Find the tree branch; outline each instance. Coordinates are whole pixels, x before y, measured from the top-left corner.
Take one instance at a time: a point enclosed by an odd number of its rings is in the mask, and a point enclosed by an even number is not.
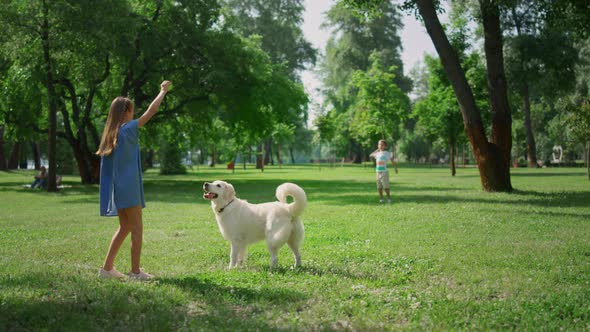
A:
[[[64,78],[62,79],[57,80],[54,82],[63,85],[68,91],[70,95],[70,99],[72,107],[73,114],[72,114],[74,122],[76,123],[77,127],[80,127],[80,121],[79,117],[80,111],[80,107],[77,100],[77,97],[75,88],[73,84],[69,79]]]
[[[158,113],[152,118],[151,123],[158,123],[164,120],[166,118],[161,115],[159,117],[159,114],[171,115],[181,115],[189,112],[181,112],[185,106],[192,102],[199,101],[205,101],[209,99],[208,95],[202,95],[200,96],[196,96],[188,98],[182,101],[174,107],[162,113]]]

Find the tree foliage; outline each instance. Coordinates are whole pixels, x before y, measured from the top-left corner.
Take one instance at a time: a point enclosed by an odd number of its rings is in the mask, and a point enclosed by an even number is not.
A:
[[[332,144],[340,152],[346,152],[347,156],[357,162],[362,161],[362,146],[368,146],[371,134],[377,137],[380,131],[389,136],[394,132],[394,127],[387,130],[366,128],[364,124],[371,126],[373,121],[370,116],[383,112],[393,111],[396,107],[392,105],[377,105],[367,79],[375,74],[369,74],[363,78],[361,72],[369,73],[374,62],[370,54],[378,54],[380,70],[390,76],[393,82],[386,83],[397,88],[391,93],[407,93],[411,88],[410,80],[404,76],[401,58],[401,41],[398,33],[402,26],[399,9],[393,3],[383,2],[379,7],[383,14],[379,16],[358,16],[338,3],[328,11],[323,27],[331,30],[331,35],[326,47],[326,55],[321,67],[327,102],[330,106],[326,116],[333,123],[332,127],[336,130]],[[366,80],[364,92],[360,92],[357,83]],[[387,118],[380,118],[386,125],[391,122]],[[368,109],[368,107],[379,107],[380,109]],[[356,100],[360,97],[365,100]]]
[[[353,120],[351,124],[351,132],[354,138],[366,148],[373,146],[377,137],[381,139],[399,138],[398,128],[409,112],[410,104],[408,96],[404,93],[396,83],[396,67],[384,68],[380,53],[373,53],[370,57],[372,64],[367,72],[359,70],[353,73],[352,82],[358,92],[355,100]]]
[[[11,98],[3,98],[3,109],[4,119],[13,120],[7,134],[15,130],[21,138],[29,127],[41,132],[47,132],[46,114],[55,99],[55,108],[58,112],[57,135],[73,149],[82,183],[98,183],[99,158],[94,155],[111,100],[118,95],[131,96],[139,113],[146,109],[163,79],[173,80],[174,87],[161,110],[152,120],[154,125],[140,134],[148,147],[158,149],[158,139],[165,139],[168,129],[186,133],[187,139],[179,144],[193,141],[198,137],[207,137],[206,133],[214,119],[222,119],[225,125],[247,128],[253,133],[270,133],[276,118],[291,118],[293,112],[299,115],[304,112],[307,100],[300,83],[294,81],[286,63],[274,63],[268,53],[261,48],[262,41],[258,36],[244,37],[230,25],[231,20],[222,20],[222,7],[217,0],[179,1],[168,0],[149,2],[132,0],[120,1],[75,1],[62,0],[49,2],[47,16],[39,2],[14,0],[0,3],[0,13],[6,20],[5,28],[10,32],[2,35],[2,59],[8,60],[10,76],[2,79],[2,87],[9,87]],[[40,44],[41,18],[48,17],[48,43]],[[22,115],[34,123],[16,120],[22,113],[14,107],[19,106],[36,113]],[[46,85],[50,73],[52,88],[38,89],[42,85]],[[43,91],[42,99],[34,95],[35,91]],[[48,55],[44,64],[43,54]]]

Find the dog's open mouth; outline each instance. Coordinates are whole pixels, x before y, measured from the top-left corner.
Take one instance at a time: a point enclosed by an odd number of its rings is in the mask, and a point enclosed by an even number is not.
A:
[[[207,192],[207,191],[203,194],[203,198],[206,199],[210,200],[215,199],[219,196],[217,194],[212,192]]]

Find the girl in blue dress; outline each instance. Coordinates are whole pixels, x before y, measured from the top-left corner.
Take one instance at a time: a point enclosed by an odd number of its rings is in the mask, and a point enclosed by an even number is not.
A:
[[[101,156],[100,179],[100,216],[119,216],[119,227],[112,239],[103,265],[99,270],[99,276],[105,278],[121,278],[126,277],[114,268],[114,260],[125,238],[131,233],[131,271],[129,275],[129,279],[148,280],[154,277],[140,269],[140,260],[143,230],[142,221],[142,209],[145,205],[142,180],[141,162],[138,139],[139,135],[139,128],[147,123],[157,111],[172,82],[162,81],[160,92],[143,115],[137,119],[133,120],[134,104],[130,99],[123,97],[117,97],[112,101],[99,148],[96,154]]]

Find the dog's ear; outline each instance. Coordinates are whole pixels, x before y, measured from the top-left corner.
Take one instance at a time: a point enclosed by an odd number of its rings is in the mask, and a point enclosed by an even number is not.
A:
[[[229,201],[233,199],[235,196],[235,190],[233,186],[231,184],[227,183],[226,182],[226,186],[223,192],[223,198],[225,201]]]

